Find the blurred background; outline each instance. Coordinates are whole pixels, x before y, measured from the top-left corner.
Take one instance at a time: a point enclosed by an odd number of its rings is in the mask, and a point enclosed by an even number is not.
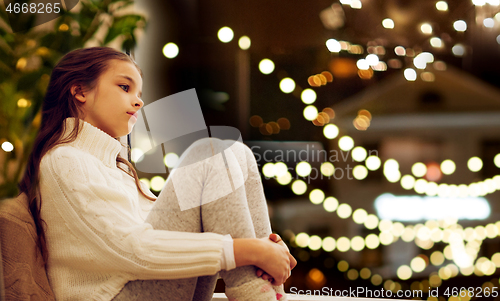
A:
[[[130,52],[144,72],[143,99],[146,104],[187,89],[196,88],[206,126],[223,125],[237,128],[244,142],[253,149],[261,173],[273,228],[288,244],[298,263],[285,287],[287,292],[302,290],[316,293],[362,287],[373,290],[416,290],[424,294],[402,296],[407,299],[444,300],[496,299],[489,294],[499,286],[500,249],[500,193],[500,93],[500,1],[368,0],[304,1],[160,0],[92,2],[83,0],[60,18],[23,32],[13,33],[5,28],[0,45],[0,146],[0,198],[12,196],[39,122],[37,115],[51,68],[60,56],[73,48],[106,45]],[[149,174],[140,172],[140,177],[155,193],[161,189],[168,174]],[[166,148],[164,164],[172,167],[181,153]],[[463,291],[460,298],[446,296],[444,292],[460,291],[475,287],[474,294]],[[131,161],[138,161],[145,150],[132,148]],[[223,284],[219,283],[216,291],[223,292]],[[440,296],[431,296],[437,287]]]

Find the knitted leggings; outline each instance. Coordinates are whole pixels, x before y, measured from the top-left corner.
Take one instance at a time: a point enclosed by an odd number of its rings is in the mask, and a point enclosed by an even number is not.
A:
[[[201,201],[201,205],[193,206],[182,202],[182,193],[192,194],[188,187],[183,189],[181,184],[193,180],[183,181],[183,173],[175,174],[177,170],[171,173],[146,221],[156,229],[192,232],[211,232],[230,235],[234,238],[243,238],[268,237],[271,232],[269,217],[261,180],[253,153],[247,146],[239,142],[214,138],[205,138],[195,142],[181,156],[179,166],[197,166],[192,163],[204,161],[211,168],[202,167],[193,169],[196,175],[191,175],[203,184],[202,195],[197,196]],[[214,275],[172,280],[138,280],[128,282],[113,301],[147,300],[151,301],[168,300],[211,300],[218,276]],[[265,301],[276,300],[285,301],[286,297],[282,286],[276,287],[255,275],[256,270],[255,266],[243,266],[232,270],[219,272],[226,285],[226,294],[230,300],[260,300]],[[229,192],[220,198],[221,191]],[[215,198],[209,194],[219,194]]]

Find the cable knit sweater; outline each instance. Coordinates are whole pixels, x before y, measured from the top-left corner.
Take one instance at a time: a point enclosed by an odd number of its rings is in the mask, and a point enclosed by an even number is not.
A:
[[[49,257],[47,265],[47,272],[51,286],[57,300],[111,300],[128,281],[139,279],[174,279],[216,274],[221,268],[225,236],[213,233],[193,233],[157,230],[144,221],[154,202],[147,199],[138,192],[134,179],[116,167],[116,158],[122,146],[119,142],[99,129],[81,120],[83,126],[76,140],[68,144],[63,144],[50,150],[42,159],[40,167],[40,191],[42,198],[41,216],[47,224],[46,235]],[[66,121],[66,136],[73,127],[76,119],[69,117]],[[146,192],[154,196],[146,187],[142,186]]]

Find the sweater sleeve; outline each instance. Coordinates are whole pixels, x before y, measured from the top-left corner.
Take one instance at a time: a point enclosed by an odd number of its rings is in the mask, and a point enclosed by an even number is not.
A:
[[[221,256],[223,256],[224,240],[223,235],[212,233],[193,233],[161,230],[157,230],[147,223],[138,223],[126,208],[130,203],[132,196],[115,184],[118,180],[111,181],[108,177],[122,177],[123,173],[117,169],[106,167],[94,157],[70,147],[61,146],[45,155],[41,163],[41,191],[44,203],[51,202],[56,210],[45,210],[42,218],[51,220],[51,215],[58,214],[65,224],[48,225],[54,228],[52,233],[66,233],[77,236],[81,246],[57,246],[67,248],[68,252],[65,264],[71,265],[78,260],[76,254],[71,254],[73,249],[78,253],[85,252],[84,260],[99,263],[100,269],[112,272],[125,272],[137,279],[174,279],[216,274],[221,268]]]

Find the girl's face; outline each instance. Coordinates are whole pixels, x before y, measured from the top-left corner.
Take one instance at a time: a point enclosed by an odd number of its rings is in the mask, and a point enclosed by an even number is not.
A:
[[[105,132],[111,136],[116,138],[129,134],[137,120],[137,112],[144,104],[141,99],[142,91],[142,79],[139,72],[133,63],[121,60],[113,59],[108,62],[108,67],[106,71],[100,75],[96,87],[89,91],[76,93],[75,85],[71,91],[78,101],[82,103],[82,110],[83,114],[80,118]]]

